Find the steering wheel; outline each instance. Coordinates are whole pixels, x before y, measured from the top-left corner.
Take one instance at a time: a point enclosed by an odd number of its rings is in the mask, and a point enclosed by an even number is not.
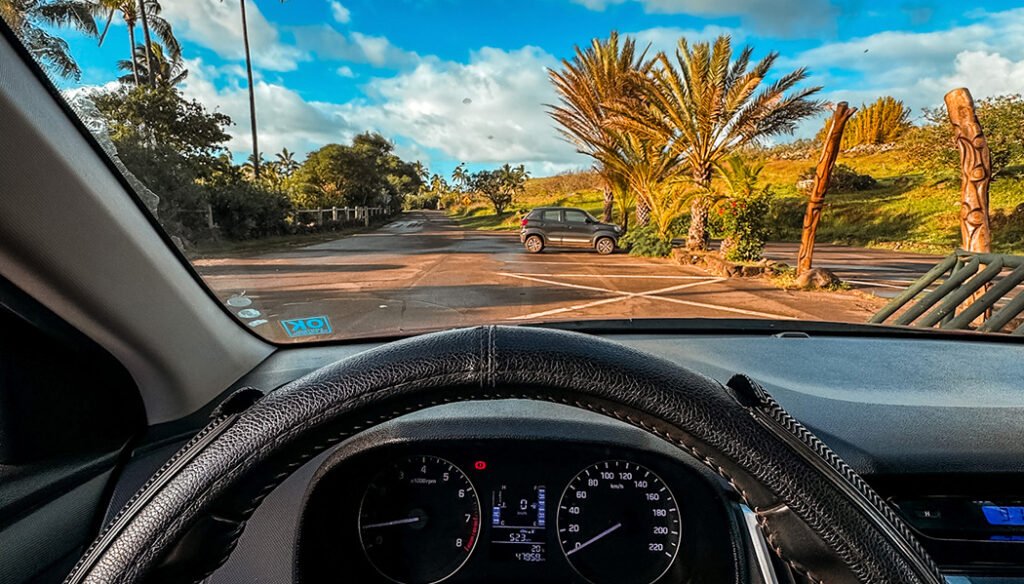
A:
[[[705,376],[621,345],[581,334],[533,328],[486,326],[425,335],[391,343],[328,366],[264,395],[255,390],[241,390],[217,409],[210,424],[169,460],[122,509],[80,559],[65,583],[197,582],[221,565],[233,548],[247,520],[265,496],[295,469],[328,447],[384,421],[442,403],[512,398],[551,401],[593,411],[638,427],[692,455],[726,479],[755,514],[769,544],[786,562],[813,582],[942,584],[945,579],[902,520],[857,474],[750,379],[737,375],[725,386]]]

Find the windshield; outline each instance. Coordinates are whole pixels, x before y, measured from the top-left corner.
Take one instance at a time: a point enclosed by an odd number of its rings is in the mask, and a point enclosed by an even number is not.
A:
[[[898,325],[1008,333],[1018,328],[1024,302],[1012,302],[1024,274],[1018,254],[1024,252],[1024,46],[1019,42],[1024,13],[1011,2],[914,2],[611,0],[422,1],[0,0],[0,13],[217,299],[243,326],[276,343],[407,334],[469,325],[693,319]]]

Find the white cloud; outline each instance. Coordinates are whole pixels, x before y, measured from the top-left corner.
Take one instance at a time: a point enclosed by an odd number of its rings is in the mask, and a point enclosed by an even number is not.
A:
[[[849,101],[853,105],[872,101],[882,95],[892,95],[916,110],[941,104],[945,93],[957,87],[967,86],[976,98],[1024,91],[1024,8],[996,13],[975,12],[977,21],[948,29],[922,33],[899,31],[884,31],[865,37],[820,46],[779,62],[780,69],[809,65],[814,75],[813,84],[825,84],[824,99]]]
[[[349,10],[339,2],[331,0],[330,5],[333,18],[338,22],[343,24],[350,23],[351,15]]]
[[[172,25],[177,36],[197,43],[214,51],[222,58],[235,60],[244,59],[240,5],[230,1],[196,0],[176,0],[162,4],[162,14]],[[255,4],[250,2],[246,6],[246,17],[251,55],[256,67],[274,71],[290,71],[296,69],[297,62],[308,60],[308,56],[295,47],[281,42],[277,30],[266,19]]]
[[[485,48],[473,53],[467,65],[427,58],[415,68],[389,78],[374,78],[362,87],[368,98],[339,104],[304,100],[300,94],[278,84],[260,80],[255,84],[260,149],[267,156],[285,147],[303,154],[331,142],[345,142],[361,131],[375,130],[400,143],[397,152],[407,159],[429,160],[428,150],[436,150],[455,160],[481,164],[524,163],[537,177],[590,166],[590,161],[560,139],[543,105],[557,100],[548,81],[546,68],[558,66],[557,59],[537,48],[527,47],[513,51]],[[188,61],[190,76],[183,88],[184,94],[230,116],[237,124],[228,129],[232,137],[228,147],[241,155],[251,150],[247,89],[233,76],[225,74],[225,69],[206,65],[198,59]]]
[[[632,1],[641,3],[646,13],[661,14],[685,14],[701,17],[711,17],[738,16],[745,25],[770,33],[787,35],[799,32],[805,35],[808,30],[832,30],[839,10],[827,0],[571,0],[592,10],[602,11],[610,6]]]
[[[486,48],[473,52],[468,64],[427,60],[411,71],[392,78],[372,80],[364,89],[378,103],[343,106],[348,112],[346,117],[371,123],[386,134],[406,136],[425,147],[439,150],[455,160],[480,163],[524,163],[536,172],[543,168],[588,166],[589,162],[561,140],[543,105],[556,102],[556,97],[548,80],[546,68],[559,65],[554,57],[533,46],[512,51]]]
[[[301,26],[292,28],[298,46],[303,50],[315,55],[322,60],[337,60],[372,64],[376,66],[389,66],[398,67],[414,65],[422,59],[416,53],[407,51],[395,46],[385,37],[376,37],[356,32],[347,37],[330,26],[326,25]]]
[[[335,71],[339,76],[347,78],[353,78],[357,76],[349,66],[341,66]]]
[[[335,104],[306,101],[296,92],[278,84],[256,81],[255,92],[259,146],[265,157],[271,157],[283,147],[304,154],[327,143],[346,141],[363,129],[350,126],[345,118],[338,115]],[[187,60],[190,75],[182,88],[184,96],[198,100],[208,108],[229,115],[236,124],[226,129],[232,137],[226,146],[234,152],[244,154],[251,151],[248,93],[246,87],[239,85],[234,76],[224,76],[224,69],[206,65],[199,59]]]

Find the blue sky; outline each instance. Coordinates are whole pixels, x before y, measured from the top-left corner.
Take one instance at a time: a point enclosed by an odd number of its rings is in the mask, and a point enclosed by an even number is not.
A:
[[[586,167],[591,163],[559,138],[542,105],[555,100],[545,71],[573,53],[573,47],[614,30],[632,35],[657,50],[671,50],[680,36],[703,41],[727,32],[737,45],[753,44],[757,55],[779,51],[778,74],[806,65],[812,74],[807,84],[825,86],[822,98],[856,105],[888,93],[905,101],[918,117],[921,107],[939,105],[946,90],[967,85],[977,97],[1024,90],[1024,9],[1009,1],[969,2],[781,0],[294,0],[285,2],[261,0],[246,3],[255,70],[261,149],[268,156],[284,147],[303,155],[325,143],[346,141],[362,130],[377,130],[395,141],[403,158],[423,160],[432,170],[448,174],[461,161],[475,169],[522,162],[537,176]],[[190,74],[182,92],[235,119],[229,146],[238,161],[249,155],[248,111],[238,5],[236,0],[163,0],[163,11],[182,43]],[[82,85],[102,85],[117,77],[116,62],[128,55],[127,27],[116,19],[104,44],[63,31],[84,71]],[[797,135],[811,136],[823,122],[819,118],[804,123]]]

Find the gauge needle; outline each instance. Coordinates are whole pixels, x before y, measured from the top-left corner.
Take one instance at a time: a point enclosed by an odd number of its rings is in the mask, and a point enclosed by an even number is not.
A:
[[[613,526],[603,531],[580,545],[567,552],[566,555],[571,555],[610,534],[620,528],[623,524],[618,523]]]
[[[363,530],[367,529],[400,525],[416,523],[424,519],[422,517],[412,517],[408,518],[364,525],[362,527]]]

